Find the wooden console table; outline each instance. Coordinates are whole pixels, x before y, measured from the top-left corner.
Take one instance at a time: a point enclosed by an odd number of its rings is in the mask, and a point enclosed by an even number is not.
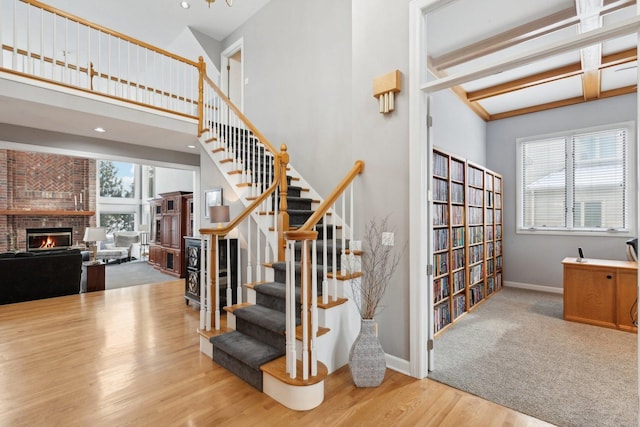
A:
[[[584,262],[579,262],[573,257],[567,257],[562,261],[564,281],[564,319],[593,325],[619,329],[631,332],[637,332],[637,327],[633,325],[632,314],[637,321],[637,263],[626,261],[588,259]]]

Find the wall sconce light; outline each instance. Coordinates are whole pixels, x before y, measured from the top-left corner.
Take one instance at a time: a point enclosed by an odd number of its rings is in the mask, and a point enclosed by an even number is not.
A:
[[[401,91],[401,73],[398,69],[394,71],[374,79],[373,86],[373,96],[379,100],[379,113],[388,113],[394,110],[395,106],[395,93]]]

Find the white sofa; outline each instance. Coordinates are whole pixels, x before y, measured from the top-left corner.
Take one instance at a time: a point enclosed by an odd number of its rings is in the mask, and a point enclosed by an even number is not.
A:
[[[112,260],[116,260],[120,264],[123,260],[128,261],[134,258],[139,258],[140,256],[139,233],[134,231],[118,231],[111,234],[107,235],[107,241],[101,242],[97,252],[97,259],[102,260],[107,263]]]

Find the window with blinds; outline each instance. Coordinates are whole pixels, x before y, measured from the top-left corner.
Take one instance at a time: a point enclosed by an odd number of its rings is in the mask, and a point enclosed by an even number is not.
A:
[[[629,124],[615,126],[594,130],[569,132],[551,137],[522,139],[518,141],[518,172],[519,176],[518,195],[519,231],[556,231],[611,232],[628,230],[628,191],[627,180],[629,135],[633,135]]]

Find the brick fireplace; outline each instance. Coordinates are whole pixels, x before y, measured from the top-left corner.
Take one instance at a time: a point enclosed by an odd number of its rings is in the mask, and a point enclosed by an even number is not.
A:
[[[0,252],[11,250],[27,250],[26,230],[40,228],[71,228],[73,245],[81,241],[86,226],[95,226],[96,190],[96,161],[71,156],[0,149]]]

